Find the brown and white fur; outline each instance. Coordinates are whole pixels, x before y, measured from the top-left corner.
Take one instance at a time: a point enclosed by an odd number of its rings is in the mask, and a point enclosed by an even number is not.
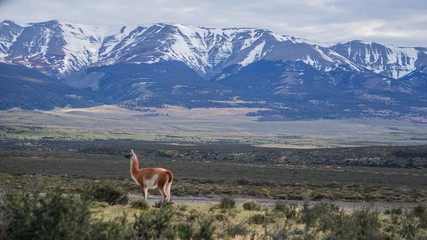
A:
[[[144,199],[147,199],[148,193],[148,188],[158,188],[164,199],[165,200],[170,200],[171,195],[170,194],[171,187],[173,180],[173,175],[171,171],[163,168],[139,168],[138,158],[132,149],[130,154],[125,156],[125,158],[130,159],[130,171],[132,179],[140,186],[143,194]]]

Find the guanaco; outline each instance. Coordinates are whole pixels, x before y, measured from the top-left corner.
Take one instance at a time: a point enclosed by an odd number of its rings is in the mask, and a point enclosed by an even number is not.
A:
[[[125,158],[130,159],[130,171],[132,179],[139,185],[142,191],[144,199],[147,199],[148,195],[148,188],[158,188],[164,199],[165,200],[170,200],[171,194],[170,196],[170,191],[173,180],[173,173],[169,170],[162,168],[139,168],[139,162],[137,156],[132,149],[129,155],[126,155]]]

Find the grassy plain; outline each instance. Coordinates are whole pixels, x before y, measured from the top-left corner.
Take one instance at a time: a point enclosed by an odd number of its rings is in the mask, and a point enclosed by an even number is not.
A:
[[[141,194],[129,175],[129,162],[123,157],[132,147],[140,158],[142,167],[163,167],[173,170],[175,177],[172,196],[195,196],[234,197],[243,196],[284,200],[328,201],[333,200],[350,201],[409,202],[427,206],[427,124],[372,119],[356,120],[326,120],[294,122],[258,122],[256,118],[247,116],[251,109],[184,109],[176,107],[131,111],[111,106],[102,106],[89,109],[56,109],[52,111],[25,111],[14,109],[0,112],[0,191],[42,189],[47,192],[60,186],[62,192],[84,193],[86,187],[99,184],[112,186],[128,194]],[[173,229],[172,234],[183,234],[197,239],[203,234],[222,239],[336,239],[351,238],[370,239],[426,239],[427,210],[406,212],[401,209],[393,209],[386,214],[378,213],[374,208],[349,213],[343,212],[323,203],[298,210],[291,206],[281,207],[256,207],[250,210],[240,206],[224,209],[217,205],[174,205],[169,213],[152,206],[144,210],[134,208],[130,205],[112,205],[100,202],[77,203],[78,210],[88,205],[87,233],[117,239],[135,238],[135,234],[141,234],[138,223],[169,219],[163,226]],[[18,224],[16,233],[29,231],[20,231],[26,226]],[[23,205],[18,201],[15,206],[19,210]],[[34,223],[27,219],[28,227],[33,227]],[[50,207],[46,212],[52,212],[55,207]],[[159,194],[154,190],[149,194]]]
[[[362,142],[356,147],[346,147],[350,141],[333,148],[319,148],[326,141],[294,135],[268,137],[261,135],[247,137],[181,134],[159,134],[96,128],[90,130],[71,127],[1,125],[0,130],[0,192],[30,193],[34,189],[40,189],[55,201],[50,200],[19,197],[9,203],[4,200],[0,201],[0,216],[15,216],[23,212],[15,226],[2,221],[0,237],[12,238],[24,233],[40,234],[33,238],[43,238],[44,234],[59,236],[78,236],[83,234],[94,239],[144,239],[145,234],[151,238],[209,239],[424,239],[427,235],[427,145],[399,146],[366,146]],[[139,155],[142,167],[163,167],[173,170],[175,177],[171,196],[189,196],[240,197],[315,201],[311,206],[298,207],[278,202],[275,207],[260,206],[255,203],[249,209],[245,205],[226,207],[231,204],[191,205],[174,204],[170,208],[158,203],[142,209],[134,208],[145,204],[114,205],[103,202],[82,202],[78,199],[60,200],[63,192],[84,194],[88,186],[104,185],[111,186],[127,194],[140,194],[140,190],[129,177],[129,162],[123,157],[132,148]],[[390,209],[385,214],[370,208],[347,212],[322,201],[326,200],[415,203],[420,207],[408,210]],[[47,213],[62,214],[74,217],[58,222],[52,222]],[[79,224],[83,219],[86,223],[85,229],[73,228],[77,220]],[[41,202],[48,203],[45,210],[39,208]],[[46,229],[46,232],[33,230],[35,225],[39,229]],[[21,204],[24,200],[35,205]],[[53,228],[64,232],[51,232]],[[291,145],[299,148],[282,148]],[[281,148],[269,147],[278,144]],[[159,194],[154,190],[149,194]],[[423,141],[421,137],[414,141]],[[60,187],[59,195],[55,191]]]
[[[228,144],[233,142],[270,147],[301,148],[314,148],[381,145],[427,145],[427,124],[391,120],[373,119],[320,120],[310,121],[260,122],[256,118],[246,114],[256,110],[248,108],[201,108],[187,109],[174,106],[166,106],[162,108],[148,108],[143,111],[133,111],[115,106],[100,106],[86,109],[59,108],[51,111],[26,111],[15,109],[0,112],[0,125],[16,125],[66,129],[75,130],[80,133],[89,130],[95,132],[101,132],[104,136],[94,136],[102,139],[111,138],[115,139],[124,138],[128,135],[143,140],[163,137],[163,140],[174,142],[174,139],[167,139],[166,136],[178,136],[177,141],[202,142],[221,142],[224,138]]]
[[[261,148],[253,146],[244,140],[208,138],[210,140],[185,137],[137,135],[31,127],[1,126],[0,131],[2,136],[0,149],[1,179],[0,183],[3,188],[19,188],[41,184],[53,186],[59,184],[79,192],[84,184],[107,183],[118,187],[130,193],[139,193],[139,190],[129,177],[129,162],[122,157],[132,148],[139,155],[142,167],[152,167],[161,166],[172,170],[176,176],[172,194],[176,196],[245,195],[266,198],[297,200],[325,200],[426,202],[427,196],[427,146],[397,146],[308,149]]]

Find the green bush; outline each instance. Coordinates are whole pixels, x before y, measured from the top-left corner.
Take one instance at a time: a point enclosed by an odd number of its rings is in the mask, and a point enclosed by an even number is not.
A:
[[[250,217],[249,216],[248,222],[251,224],[264,224],[266,222],[266,218],[264,214],[255,214]]]
[[[291,230],[291,225],[287,220],[284,225],[275,225],[277,226],[270,230],[269,231],[266,227],[265,230],[265,236],[269,236],[272,239],[290,239],[290,238],[293,234],[293,232]]]
[[[229,222],[229,218],[224,214],[221,213],[217,214],[216,214],[213,216],[216,221],[221,222]]]
[[[275,204],[274,209],[275,211],[284,213],[287,219],[295,219],[297,215],[298,211],[297,210],[298,205],[297,204],[293,204],[289,205],[286,203],[282,201],[277,201]]]
[[[400,235],[403,239],[414,239],[415,236],[418,232],[420,225],[419,227],[419,223],[412,218],[406,218],[401,222],[399,231],[398,231]]]
[[[82,238],[88,230],[86,228],[89,224],[89,210],[87,206],[84,202],[62,196],[62,192],[58,188],[44,195],[37,191],[8,194],[5,205],[1,209],[3,215],[7,215],[12,218],[7,225],[3,227],[6,238],[13,239],[48,239],[72,237],[78,238]]]
[[[191,240],[195,234],[196,231],[194,227],[192,222],[182,222],[184,223],[179,223],[176,229],[177,229],[177,232],[179,239],[184,240]]]
[[[325,231],[329,230],[327,237],[327,239],[383,239],[384,237],[381,231],[381,222],[379,219],[379,211],[373,210],[371,206],[369,206],[362,209],[354,211],[353,213],[348,214],[342,211],[328,212],[323,212],[317,217],[320,219],[318,227],[319,230]]]
[[[224,210],[226,209],[230,209],[235,208],[236,204],[236,203],[234,199],[234,198],[226,196],[227,197],[222,197],[220,201],[219,207]]]
[[[184,212],[188,210],[188,205],[180,204],[182,205],[178,205],[177,208],[179,210]]]
[[[412,211],[413,214],[417,217],[421,218],[422,216],[426,211],[426,207],[425,207],[421,205],[417,205]]]
[[[355,211],[352,215],[352,224],[357,231],[358,238],[363,237],[371,239],[377,239],[381,238],[380,230],[381,224],[379,217],[379,213],[377,210],[373,210],[372,206],[369,206]]]
[[[135,215],[135,221],[133,225],[134,234],[137,239],[175,239],[175,232],[173,228],[172,221],[173,213],[170,208],[161,208],[154,211],[147,212],[143,212],[139,215]]]
[[[247,236],[249,232],[247,224],[242,222],[243,223],[232,224],[232,223],[227,226],[226,229],[226,233],[230,236],[234,238],[235,238],[238,236],[246,237]]]
[[[149,209],[150,207],[149,203],[144,199],[137,199],[139,200],[132,201],[130,204],[131,207],[134,208],[145,210],[145,209]]]
[[[401,207],[397,208],[395,208],[391,209],[391,214],[399,215],[403,214],[403,208]]]
[[[274,208],[275,211],[285,212],[286,211],[288,207],[287,203],[286,203],[283,201],[276,201]]]
[[[87,202],[71,195],[64,195],[58,187],[44,194],[37,190],[8,193],[5,200],[0,207],[0,215],[3,219],[7,217],[8,221],[2,221],[0,227],[1,231],[0,235],[0,239],[120,239],[128,237],[125,230],[126,225],[124,220],[110,223],[92,222],[90,219],[90,213]]]
[[[200,227],[198,232],[196,233],[194,238],[192,239],[202,239],[207,240],[214,239],[214,235],[216,227],[217,226],[213,225],[214,221],[212,220],[213,219],[208,218],[204,219],[199,223]]]
[[[250,211],[258,211],[262,208],[261,207],[257,202],[253,201],[248,201],[242,204],[243,209]]]
[[[306,224],[306,229],[317,226],[316,225],[318,220],[321,219],[323,221],[327,220],[330,214],[334,214],[338,212],[338,208],[334,205],[329,203],[324,202],[318,203],[311,207],[309,206],[307,202],[304,202],[303,208],[302,208],[300,216],[300,219],[302,223]]]
[[[191,213],[187,218],[187,221],[179,223],[175,228],[179,239],[187,240],[196,239],[214,239],[215,229],[216,229],[213,219],[208,217],[203,217],[195,213]]]
[[[93,187],[89,187],[85,188],[81,196],[85,199],[93,200],[97,201],[106,202],[111,205],[116,205],[118,204],[123,205],[127,204],[129,200],[125,192],[118,189],[112,186],[108,185],[94,185]]]
[[[154,207],[157,208],[169,208],[173,206],[173,202],[165,200],[160,200],[162,201],[155,202]]]

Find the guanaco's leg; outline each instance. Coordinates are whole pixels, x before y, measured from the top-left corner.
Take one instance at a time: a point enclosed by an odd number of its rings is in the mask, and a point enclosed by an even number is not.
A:
[[[160,192],[163,197],[164,200],[166,200],[168,195],[167,194],[165,190],[166,186],[166,185],[167,184],[163,183],[164,184],[158,183],[158,188]]]
[[[141,189],[143,194],[144,199],[146,200],[148,196],[148,187],[142,186],[141,185]]]
[[[166,186],[167,201],[168,200],[170,200],[171,196],[170,192],[172,183],[168,183]]]
[[[167,200],[167,196],[166,192],[164,188],[159,188],[159,192],[160,192],[163,198],[163,200]]]

